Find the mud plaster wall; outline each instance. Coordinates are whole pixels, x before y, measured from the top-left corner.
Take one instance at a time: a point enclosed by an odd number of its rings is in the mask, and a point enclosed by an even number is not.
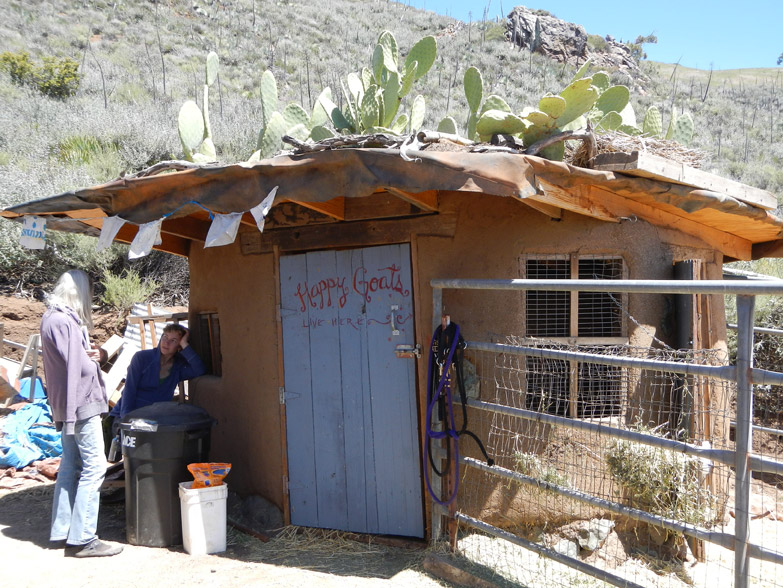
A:
[[[276,293],[277,286],[272,255],[243,256],[236,241],[232,246],[205,249],[195,245],[190,260],[191,283],[189,312],[215,311],[219,314],[222,358],[222,378],[201,378],[192,388],[193,402],[203,407],[219,421],[212,431],[211,461],[232,463],[232,469],[227,480],[232,490],[244,494],[260,494],[282,509],[282,455],[278,385],[278,361]]]
[[[283,455],[278,389],[283,378],[278,373],[278,329],[276,305],[277,274],[273,254],[242,255],[238,242],[230,246],[207,249],[194,245],[191,255],[191,312],[216,311],[220,319],[223,377],[204,380],[193,388],[194,400],[219,420],[213,431],[211,460],[233,462],[229,482],[240,494],[258,493],[283,508]],[[715,262],[713,252],[700,241],[671,231],[663,233],[645,221],[606,223],[564,211],[562,220],[554,221],[514,199],[480,195],[449,193],[440,195],[441,212],[459,214],[454,238],[401,235],[397,242],[412,242],[418,344],[426,351],[432,332],[432,290],[429,283],[432,278],[516,278],[521,276],[521,255],[563,253],[623,255],[631,279],[671,279],[673,260],[699,257],[709,264]],[[460,325],[467,340],[502,341],[507,334],[522,334],[522,295],[511,292],[444,292],[445,309]],[[662,297],[640,295],[630,298],[630,310],[643,329],[629,323],[632,344],[647,345],[653,334],[661,337],[666,306]],[[420,412],[426,397],[426,361],[417,362]]]

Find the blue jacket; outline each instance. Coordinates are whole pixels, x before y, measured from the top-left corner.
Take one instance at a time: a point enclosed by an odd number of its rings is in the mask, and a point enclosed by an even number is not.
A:
[[[177,384],[181,381],[197,377],[205,373],[205,368],[197,353],[189,346],[176,354],[168,377],[164,381],[159,380],[161,354],[159,348],[139,351],[132,357],[128,370],[124,387],[120,401],[115,405],[110,414],[116,417],[125,417],[127,413],[139,408],[158,402],[171,401]]]

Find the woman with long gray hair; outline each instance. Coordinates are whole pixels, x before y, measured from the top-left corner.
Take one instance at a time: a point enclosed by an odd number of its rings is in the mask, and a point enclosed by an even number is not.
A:
[[[56,428],[62,432],[62,456],[54,492],[50,540],[54,545],[65,547],[65,556],[82,557],[110,556],[122,552],[122,546],[109,544],[99,540],[96,533],[100,498],[100,488],[105,476],[106,466],[101,418],[108,410],[106,393],[99,366],[100,352],[91,346],[88,333],[92,326],[92,283],[90,277],[82,270],[70,270],[61,275],[47,301],[48,309],[43,315],[40,332],[47,392]]]

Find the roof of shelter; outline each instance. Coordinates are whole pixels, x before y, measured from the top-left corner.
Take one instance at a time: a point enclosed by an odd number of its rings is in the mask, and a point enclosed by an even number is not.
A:
[[[396,149],[344,148],[293,155],[282,155],[266,160],[227,165],[172,162],[95,187],[80,189],[10,207],[0,212],[3,217],[19,220],[26,215],[46,216],[47,228],[98,235],[106,217],[117,215],[126,221],[115,240],[131,242],[140,224],[163,218],[159,249],[187,256],[191,242],[204,242],[210,226],[210,213],[243,212],[242,224],[256,226],[249,210],[260,203],[273,188],[278,187],[275,206],[303,207],[325,222],[345,222],[437,213],[439,195],[450,192],[480,193],[513,198],[551,218],[559,218],[564,210],[610,222],[636,217],[664,227],[697,236],[730,259],[751,259],[783,255],[783,220],[775,214],[776,200],[772,194],[644,153],[599,155],[593,170],[522,154],[499,151],[481,153],[424,149],[407,153]],[[286,224],[271,222],[266,228],[272,232]],[[366,197],[384,204],[368,207]]]

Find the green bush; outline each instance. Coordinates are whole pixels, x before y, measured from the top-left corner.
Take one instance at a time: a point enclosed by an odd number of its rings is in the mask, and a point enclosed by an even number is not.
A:
[[[603,36],[593,34],[589,34],[587,42],[589,49],[594,52],[602,52],[605,50],[607,43]]]
[[[122,314],[128,313],[135,303],[146,301],[157,289],[159,285],[156,281],[147,278],[143,279],[135,270],[127,270],[121,275],[107,271],[102,282],[104,289],[102,301]]]
[[[11,53],[13,52],[3,52],[0,56],[0,70],[8,72],[11,78],[12,82],[18,85],[24,85],[29,84],[33,81],[34,67],[27,52]]]
[[[79,63],[69,58],[43,57],[43,64],[35,69],[34,74],[35,85],[41,93],[52,98],[65,99],[75,94],[79,87],[80,81],[80,76],[78,72]]]
[[[81,77],[78,72],[79,63],[69,58],[43,57],[41,65],[37,65],[31,61],[28,52],[5,52],[0,55],[0,69],[8,72],[13,83],[20,85],[27,85],[37,88],[42,94],[53,98],[64,99],[74,95],[79,88]]]

